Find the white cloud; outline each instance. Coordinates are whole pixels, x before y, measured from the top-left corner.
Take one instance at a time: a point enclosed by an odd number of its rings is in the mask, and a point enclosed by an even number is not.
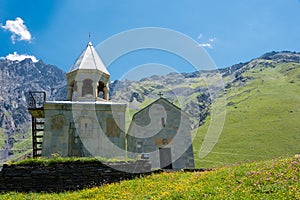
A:
[[[213,44],[216,42],[216,38],[214,37],[212,37],[208,39],[209,40],[201,43],[199,43],[200,48],[201,47],[208,48],[213,48]],[[201,32],[197,38],[198,40],[202,40],[203,42],[203,35]]]
[[[213,48],[211,44],[209,43],[202,43],[200,44],[199,45],[199,46],[204,47]]]
[[[31,35],[23,21],[20,17],[18,17],[14,20],[7,20],[5,26],[1,25],[1,28],[5,30],[8,30],[13,33],[12,34],[11,38],[13,43],[15,43],[15,40],[22,41],[20,40],[28,41],[30,42],[32,38]]]
[[[12,53],[14,54],[8,54],[5,58],[9,60],[16,61],[21,61],[27,58],[29,58],[34,62],[38,62],[38,59],[34,56],[33,55],[19,54],[16,52]],[[1,58],[3,58],[2,56]]]
[[[209,38],[209,42],[213,43],[213,42],[217,41],[216,40],[215,36],[214,38]]]

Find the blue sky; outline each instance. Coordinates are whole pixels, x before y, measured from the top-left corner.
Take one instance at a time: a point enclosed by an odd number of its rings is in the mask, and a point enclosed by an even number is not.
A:
[[[87,33],[91,32],[91,40],[95,46],[118,33],[132,29],[146,27],[159,27],[171,29],[182,33],[197,41],[208,53],[218,67],[226,67],[240,62],[244,62],[270,51],[279,51],[286,50],[300,52],[300,0],[230,0],[226,1],[218,0],[188,0],[184,1],[178,0],[153,0],[149,1],[143,0],[26,0],[0,0],[0,57],[5,57],[11,54],[9,59],[16,55],[32,55],[46,63],[55,65],[67,72],[89,40]],[[130,53],[125,55],[108,67],[113,79],[118,79],[135,67],[143,65],[149,67],[148,63],[157,63],[181,72],[189,72],[196,69],[182,59],[169,53],[161,51],[148,49]]]

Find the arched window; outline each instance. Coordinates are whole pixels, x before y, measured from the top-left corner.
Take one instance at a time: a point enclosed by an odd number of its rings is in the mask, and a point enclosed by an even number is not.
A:
[[[73,91],[77,91],[77,82],[75,81],[73,81],[72,85]]]
[[[92,83],[94,82],[90,79],[85,79],[83,82],[82,91],[82,95],[83,97],[89,95],[93,95],[93,88]]]
[[[97,90],[98,92],[98,97],[99,97],[104,99],[105,97],[105,87],[106,87],[104,83],[105,82],[99,81]]]
[[[73,81],[71,85],[72,88],[71,97],[72,100],[76,99],[78,97],[77,82],[75,81]]]

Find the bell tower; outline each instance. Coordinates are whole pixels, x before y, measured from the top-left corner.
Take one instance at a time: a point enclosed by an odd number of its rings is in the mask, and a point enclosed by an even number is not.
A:
[[[67,88],[67,100],[72,101],[84,101],[88,100],[91,101],[95,100],[102,101],[107,101],[109,98],[109,91],[110,75],[98,54],[97,53],[91,42],[89,42],[87,46],[75,62],[66,76],[68,85]]]
[[[45,123],[41,154],[43,156],[50,156],[55,153],[65,157],[69,156],[74,157],[87,157],[92,156],[110,158],[120,158],[125,157],[125,120],[126,104],[109,101],[109,92],[110,74],[90,41],[74,63],[70,70],[66,75],[67,81],[67,101],[46,101],[44,104],[44,109]]]

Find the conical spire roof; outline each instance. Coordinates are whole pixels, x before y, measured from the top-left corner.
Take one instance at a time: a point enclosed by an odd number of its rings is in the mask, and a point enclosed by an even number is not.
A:
[[[71,72],[80,69],[95,69],[100,71],[106,74],[110,75],[101,59],[97,53],[91,42],[89,42],[86,48],[81,54],[75,62],[69,72]]]

